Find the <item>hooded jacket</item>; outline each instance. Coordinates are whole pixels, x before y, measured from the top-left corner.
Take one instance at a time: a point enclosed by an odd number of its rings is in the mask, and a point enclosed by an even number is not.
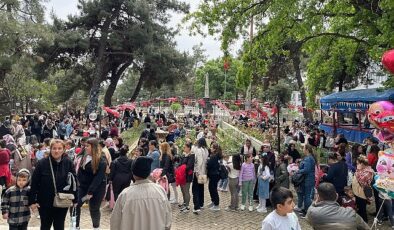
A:
[[[30,219],[30,210],[28,200],[30,189],[29,183],[30,179],[30,172],[26,169],[21,169],[16,176],[16,182],[20,173],[24,172],[28,174],[28,183],[22,188],[20,188],[16,185],[9,188],[5,193],[3,199],[2,197],[1,210],[3,215],[8,213],[8,223],[12,225],[15,224],[20,224],[27,223]]]
[[[110,177],[110,181],[114,181],[112,182],[114,183],[122,181],[126,181],[130,182],[132,178],[132,165],[133,161],[126,156],[121,156],[114,160],[111,164]]]

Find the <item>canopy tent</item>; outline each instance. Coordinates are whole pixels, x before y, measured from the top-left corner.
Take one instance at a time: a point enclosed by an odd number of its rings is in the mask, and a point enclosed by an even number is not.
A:
[[[324,97],[320,99],[321,107],[322,110],[339,110],[352,112],[356,112],[366,111],[369,109],[369,105],[377,101],[394,101],[394,89],[381,90],[377,89],[365,89],[361,90],[354,90],[334,93]]]

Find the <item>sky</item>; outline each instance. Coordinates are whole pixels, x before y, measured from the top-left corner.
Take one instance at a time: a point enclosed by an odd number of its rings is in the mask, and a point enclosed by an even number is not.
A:
[[[219,57],[223,55],[223,53],[220,49],[220,42],[213,37],[209,37],[195,36],[191,37],[186,29],[182,29],[181,32],[175,39],[178,46],[178,50],[183,51],[191,51],[193,46],[202,43],[203,45],[203,49],[207,51],[205,53],[209,59]],[[45,4],[47,9],[46,12],[46,17],[47,21],[51,21],[50,16],[50,12],[53,11],[59,18],[66,19],[68,14],[76,14],[78,10],[77,5],[78,0],[50,0]],[[183,17],[183,15],[172,13],[172,20],[170,24],[172,27],[176,27]],[[183,0],[183,2],[189,3],[192,11],[194,11],[198,7],[199,1],[197,0]],[[236,49],[234,48],[234,54]]]

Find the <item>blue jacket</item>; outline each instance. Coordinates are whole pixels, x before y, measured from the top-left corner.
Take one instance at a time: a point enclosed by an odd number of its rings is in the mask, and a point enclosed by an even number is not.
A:
[[[310,187],[315,185],[315,163],[316,165],[314,158],[310,155],[308,156],[307,156],[301,161],[299,169],[299,173],[305,174],[304,186],[306,187]]]
[[[156,148],[153,152],[149,152],[147,155],[147,157],[151,157],[153,160],[151,164],[151,172],[155,169],[160,167],[160,162],[159,157],[160,159],[160,154],[158,150]]]
[[[323,177],[324,182],[329,182],[333,184],[335,187],[337,193],[341,195],[344,191],[344,187],[347,185],[348,169],[346,163],[342,160],[334,164],[330,165],[327,175]]]

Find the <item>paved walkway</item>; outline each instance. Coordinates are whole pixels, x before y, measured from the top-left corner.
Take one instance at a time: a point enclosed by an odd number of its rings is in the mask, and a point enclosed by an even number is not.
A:
[[[173,221],[172,229],[181,230],[189,229],[192,230],[207,230],[212,229],[217,230],[221,229],[226,230],[238,229],[249,230],[261,229],[261,222],[267,214],[262,214],[255,211],[251,212],[247,211],[233,212],[229,212],[224,210],[230,201],[230,196],[229,192],[219,192],[220,198],[220,211],[215,212],[205,209],[198,215],[196,215],[191,212],[184,214],[179,212],[177,205],[172,205]],[[82,229],[92,229],[88,208],[85,207],[82,209],[81,224]],[[108,210],[102,210],[101,226],[101,230],[109,229],[110,211]],[[38,230],[40,224],[39,220],[32,216],[29,226],[29,229],[34,230]],[[301,226],[303,230],[311,230],[312,228],[307,224],[305,220],[300,219]],[[206,184],[205,195],[205,205],[210,204],[210,197]],[[8,227],[4,220],[0,220],[0,230],[6,230]],[[383,226],[379,226],[379,229],[392,229],[388,227],[388,222],[385,222]],[[67,217],[65,230],[68,230],[69,220]],[[368,218],[372,221],[372,216]],[[179,190],[179,194],[181,194]]]

